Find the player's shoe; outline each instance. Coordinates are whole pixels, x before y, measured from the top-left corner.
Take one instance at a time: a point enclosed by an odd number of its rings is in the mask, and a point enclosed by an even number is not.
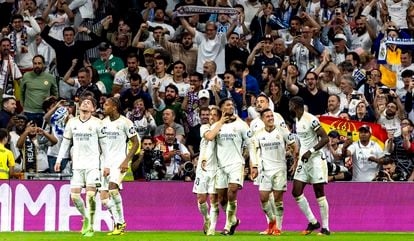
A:
[[[229,232],[229,230],[225,229],[219,234],[226,236],[230,235]]]
[[[271,231],[268,227],[267,229],[259,233],[261,235],[268,235],[269,231],[270,233]]]
[[[207,237],[208,236],[214,236],[215,235],[215,231],[210,229],[206,232]]]
[[[280,236],[282,234],[281,230],[280,230],[275,227],[272,233],[272,235],[276,236]]]
[[[94,235],[94,231],[91,227],[91,229],[87,230],[88,231],[84,234],[82,235],[85,237],[93,237]]]
[[[318,222],[314,223],[316,224],[309,223],[306,229],[307,230],[302,231],[302,235],[308,235],[310,234],[315,230],[320,228],[320,223]]]
[[[274,231],[275,228],[276,230],[276,221],[274,220],[268,223],[268,228],[264,231],[259,233],[262,235],[272,235]]]
[[[234,234],[236,229],[240,223],[241,222],[240,219],[237,219],[235,223],[232,225],[231,226],[228,234],[231,235],[233,235]]]
[[[85,235],[91,228],[90,222],[88,218],[84,217],[83,222],[82,229],[81,231],[82,235]]]
[[[208,232],[210,228],[211,222],[209,218],[207,218],[204,222],[203,226],[203,230],[204,234],[208,234],[206,233]]]
[[[322,228],[320,232],[317,234],[320,236],[326,235],[330,235],[331,233],[328,229],[324,228]]]
[[[123,235],[126,227],[126,223],[122,223],[124,224],[116,224],[113,231],[107,234],[108,236],[117,235]]]

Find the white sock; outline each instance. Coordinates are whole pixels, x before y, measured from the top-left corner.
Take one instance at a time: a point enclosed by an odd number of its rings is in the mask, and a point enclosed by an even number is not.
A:
[[[311,210],[308,202],[304,194],[303,194],[298,197],[295,198],[299,206],[303,213],[306,217],[310,223],[315,224],[317,221],[314,215]]]
[[[329,230],[329,206],[327,200],[325,196],[323,196],[317,199],[317,200],[320,207],[321,220],[322,224],[322,228],[325,228]]]
[[[122,198],[119,192],[119,190],[115,189],[114,190],[110,190],[109,192],[111,196],[114,203],[116,215],[118,216],[118,220],[120,224],[126,223],[125,222],[123,212],[123,207]]]
[[[119,217],[117,215],[116,209],[114,203],[112,199],[108,198],[101,200],[102,204],[107,208],[111,215],[113,219],[115,224],[118,223],[119,223]]]
[[[210,212],[210,229],[211,231],[215,231],[216,226],[219,213],[219,210],[218,203],[211,203]]]
[[[273,216],[276,215],[276,208],[275,201],[275,197],[272,192],[271,194],[270,192],[269,199],[269,203]],[[267,223],[269,223],[269,219],[266,215]]]
[[[262,209],[266,215],[267,220],[269,220],[268,223],[269,223],[274,220],[275,220],[273,213],[273,211],[269,202],[270,201],[268,201],[263,203],[262,201],[261,205]]]
[[[71,193],[71,198],[74,204],[77,209],[81,214],[84,218],[86,217],[85,206],[83,199],[81,197],[80,193]]]
[[[96,192],[94,191],[87,191],[86,194],[86,198],[87,202],[86,205],[89,212],[91,226],[93,226],[94,222],[94,218],[96,209],[96,201],[95,196]]]
[[[276,222],[277,226],[276,224],[278,230],[282,230],[283,215],[284,211],[283,202],[277,202],[276,204],[275,202],[276,212],[275,214],[276,218]]]
[[[203,217],[203,218],[205,222],[208,218],[209,220],[209,213],[208,215],[209,210],[208,210],[209,208],[207,202],[203,202],[205,203],[198,203],[198,208]]]
[[[225,229],[229,230],[232,225],[237,221],[236,215],[237,209],[237,200],[236,200],[232,202],[230,201],[228,201],[226,213],[226,224]]]

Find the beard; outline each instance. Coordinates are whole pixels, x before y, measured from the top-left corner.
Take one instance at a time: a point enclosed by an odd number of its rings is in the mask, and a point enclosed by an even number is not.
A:
[[[168,107],[168,105],[172,105],[175,99],[176,98],[171,98],[166,96],[164,100],[165,103]]]
[[[40,75],[42,73],[42,69],[40,68],[34,68],[33,71],[35,73],[38,75]]]

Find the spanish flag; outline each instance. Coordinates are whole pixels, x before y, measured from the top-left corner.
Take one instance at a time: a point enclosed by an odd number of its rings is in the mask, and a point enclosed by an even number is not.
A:
[[[383,149],[386,139],[387,141],[387,133],[385,129],[383,129],[381,125],[374,123],[349,120],[328,116],[320,116],[319,118],[321,125],[328,134],[331,130],[336,130],[342,136],[348,136],[352,134],[352,141],[358,141],[359,139],[358,129],[363,125],[367,125],[371,127],[372,132],[371,139],[379,144]]]

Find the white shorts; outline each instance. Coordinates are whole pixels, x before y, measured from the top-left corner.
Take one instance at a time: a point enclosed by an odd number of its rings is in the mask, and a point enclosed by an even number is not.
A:
[[[294,175],[294,179],[306,183],[315,184],[324,183],[328,183],[328,173],[326,159],[320,151],[314,153],[305,164],[300,158]]]
[[[110,175],[105,177],[103,175],[103,169],[101,172],[102,179],[101,180],[101,187],[98,189],[103,190],[109,190],[109,182],[114,183],[118,185],[119,189],[122,189],[122,181],[126,174],[126,172],[122,173],[121,172],[119,168],[111,168],[110,171]]]
[[[193,187],[193,193],[200,194],[215,194],[217,193],[215,189],[215,174],[198,169],[196,172],[196,175]]]
[[[262,171],[258,179],[259,179],[259,191],[286,191],[287,189],[287,171],[288,170],[284,169],[283,170],[279,170],[275,172],[270,172]]]
[[[101,182],[100,177],[101,177],[99,169],[95,168],[97,169],[75,169],[73,170],[73,174],[70,182],[71,188],[96,187],[96,184],[100,184]]]
[[[215,188],[217,189],[221,189],[228,188],[228,184],[233,183],[233,184],[237,184],[241,187],[243,186],[244,176],[244,165],[238,164],[234,164],[232,165],[226,166],[219,169],[216,176],[216,184]]]

